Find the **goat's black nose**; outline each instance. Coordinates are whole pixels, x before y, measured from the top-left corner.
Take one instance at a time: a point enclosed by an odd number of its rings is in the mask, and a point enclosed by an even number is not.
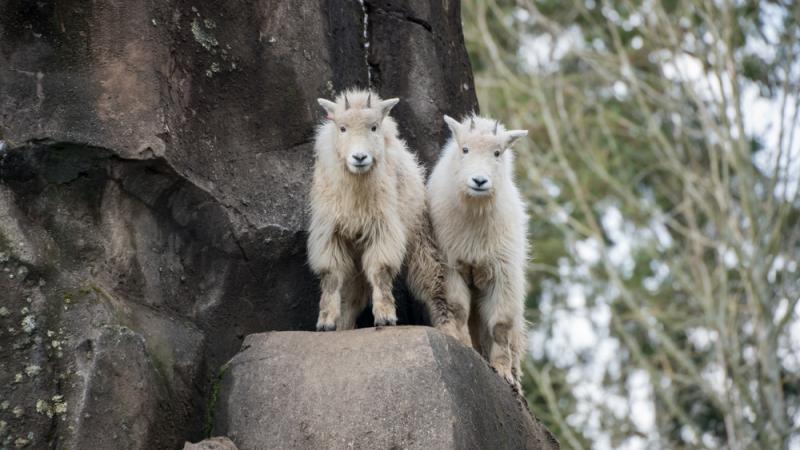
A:
[[[363,153],[357,153],[359,154],[354,154],[353,157],[359,163],[364,161],[367,157],[367,155]]]
[[[482,177],[473,177],[472,180],[476,185],[477,187],[481,187],[483,185],[488,181],[486,178]]]

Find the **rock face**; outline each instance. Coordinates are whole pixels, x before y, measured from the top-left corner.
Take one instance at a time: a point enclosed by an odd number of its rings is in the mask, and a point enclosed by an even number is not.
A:
[[[213,374],[239,349],[244,335],[267,330],[311,330],[317,317],[318,285],[305,264],[306,199],[313,161],[311,141],[314,125],[323,117],[314,100],[353,85],[374,87],[382,96],[403,98],[394,113],[410,145],[430,167],[446,135],[441,114],[459,115],[476,108],[471,73],[461,34],[458,1],[320,0],[312,3],[289,0],[232,1],[184,0],[110,2],[6,0],[0,15],[0,448],[27,445],[33,448],[105,448],[112,440],[120,448],[179,448],[185,440],[199,441],[202,437]],[[411,303],[400,304],[401,322],[420,323],[419,311]]]
[[[391,449],[557,449],[559,443],[529,412],[506,382],[495,374],[477,353],[430,327],[397,327],[358,330],[333,333],[275,332],[250,335],[245,339],[242,349],[224,369],[216,411],[214,433],[228,435],[240,450],[271,448]]]

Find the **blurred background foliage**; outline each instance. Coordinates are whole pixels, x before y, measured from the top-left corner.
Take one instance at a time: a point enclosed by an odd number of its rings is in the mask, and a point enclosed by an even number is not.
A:
[[[530,129],[529,139],[516,147],[518,179],[531,208],[528,313],[531,335],[524,387],[532,410],[554,431],[565,448],[689,448],[774,449],[800,448],[800,279],[797,268],[800,257],[800,135],[796,137],[800,96],[800,5],[794,2],[535,0],[463,0],[463,23],[483,114],[499,118],[511,128]]]

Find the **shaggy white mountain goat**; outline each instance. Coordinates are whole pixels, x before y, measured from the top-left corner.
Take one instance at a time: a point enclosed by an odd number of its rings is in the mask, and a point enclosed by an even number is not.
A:
[[[396,325],[397,318],[394,298],[391,291],[394,278],[406,262],[406,281],[413,295],[427,305],[434,326],[452,335],[456,332],[443,290],[443,263],[434,242],[426,207],[423,169],[398,135],[396,122],[388,115],[399,99],[383,100],[371,91],[351,90],[338,96],[335,102],[318,99],[328,116],[315,135],[315,167],[310,197],[311,217],[308,244],[308,256],[311,268],[321,279],[320,311],[316,326],[318,330],[353,329],[358,316],[371,299],[375,325]]]
[[[525,268],[527,257],[527,220],[526,207],[513,180],[513,155],[508,149],[519,138],[528,134],[526,130],[507,130],[496,121],[475,116],[467,117],[462,124],[447,115],[443,117],[453,134],[445,146],[428,182],[427,190],[435,236],[445,259],[446,268],[445,281],[448,303],[452,310],[459,333],[471,336],[473,345],[489,361],[490,365],[514,387],[520,389],[520,359],[525,347],[526,331],[524,316]]]

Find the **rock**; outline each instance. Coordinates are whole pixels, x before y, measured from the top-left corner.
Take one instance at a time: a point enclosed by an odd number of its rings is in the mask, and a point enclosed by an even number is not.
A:
[[[159,411],[158,400],[168,396],[166,385],[158,379],[160,375],[146,353],[144,337],[126,328],[106,326],[96,341],[87,341],[78,348],[77,358],[85,400],[73,396],[67,397],[67,405],[77,405],[80,409],[68,417],[76,419],[72,424],[74,432],[64,438],[64,448],[121,448],[132,449],[163,448],[174,443],[161,441],[162,433],[157,433],[151,428],[165,425],[170,421],[165,411]]]
[[[223,375],[215,416],[215,433],[227,435],[241,450],[267,448],[298,448],[511,449],[557,449],[558,442],[530,413],[506,382],[496,375],[476,352],[429,327],[397,327],[329,333],[297,332],[272,332],[247,336],[241,351],[227,365]]]
[[[471,67],[468,59],[463,56],[464,41],[460,20],[460,2],[409,0],[399,2],[394,0],[365,0],[365,4],[370,24],[369,31],[370,43],[368,60],[371,66],[373,78],[381,88],[383,97],[394,96],[393,92],[405,92],[402,100],[395,109],[403,136],[417,153],[430,170],[438,158],[442,144],[450,135],[442,119],[444,113],[458,118],[466,112],[477,110]]]
[[[440,114],[460,115],[477,107],[473,89],[458,91],[460,83],[474,86],[460,29],[458,2],[395,2],[335,0],[316,2],[269,0],[253,3],[167,0],[160,2],[36,2],[9,0],[0,17],[0,305],[0,399],[10,406],[0,410],[0,449],[25,441],[32,449],[101,444],[109,436],[124,436],[130,448],[179,448],[184,441],[202,438],[212,381],[220,366],[238,351],[244,336],[264,330],[312,330],[317,316],[318,284],[306,265],[307,197],[313,161],[311,138],[322,113],[314,100],[353,85],[371,85],[383,95],[404,98],[395,114],[414,149],[429,166],[445,136]],[[400,294],[397,303],[403,323],[425,323],[418,306]],[[127,367],[140,378],[131,386],[113,367]],[[137,414],[118,407],[130,399]]]
[[[184,445],[183,450],[237,450],[237,448],[229,438],[225,437],[213,437],[194,444],[188,442]]]

